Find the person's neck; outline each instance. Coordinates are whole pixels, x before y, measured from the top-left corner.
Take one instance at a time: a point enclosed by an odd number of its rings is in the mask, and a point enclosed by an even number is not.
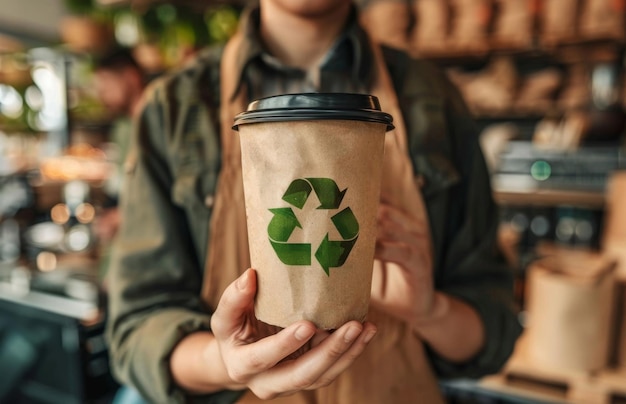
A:
[[[318,67],[327,52],[333,44],[344,27],[351,11],[350,2],[331,13],[325,15],[312,17],[297,15],[281,8],[272,1],[262,1],[260,13],[261,27],[261,36],[270,53],[288,66],[309,70]]]
[[[130,118],[134,118],[138,117],[141,111],[141,97],[139,96],[134,98],[131,102],[130,111]]]

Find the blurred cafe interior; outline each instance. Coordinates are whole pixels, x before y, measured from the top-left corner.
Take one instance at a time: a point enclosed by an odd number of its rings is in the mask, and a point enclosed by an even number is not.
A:
[[[626,2],[617,0],[373,0],[357,2],[360,20],[373,38],[436,64],[458,88],[480,129],[480,141],[490,174],[494,198],[500,208],[499,244],[515,277],[515,301],[520,310],[519,321],[525,328],[509,361],[499,373],[476,380],[444,380],[440,385],[451,403],[626,403],[626,165],[624,144],[626,127]],[[111,372],[104,330],[107,317],[107,268],[120,217],[117,209],[127,154],[132,142],[132,120],[146,84],[185,65],[202,48],[223,45],[234,32],[247,0],[0,0],[0,376],[0,403],[112,403],[119,386]],[[99,67],[126,63],[132,55],[122,100]]]

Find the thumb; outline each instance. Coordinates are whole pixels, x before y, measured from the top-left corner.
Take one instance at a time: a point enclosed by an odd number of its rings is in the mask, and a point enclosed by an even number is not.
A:
[[[256,272],[252,269],[248,269],[236,280],[229,285],[224,292],[212,317],[211,322],[211,328],[216,337],[225,337],[235,332],[241,328],[241,324],[245,321],[248,314],[254,308],[254,299],[256,292]]]

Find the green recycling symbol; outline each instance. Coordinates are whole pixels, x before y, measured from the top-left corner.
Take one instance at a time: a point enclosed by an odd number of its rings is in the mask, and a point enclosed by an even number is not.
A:
[[[294,230],[302,227],[291,207],[282,207],[280,208],[269,209],[274,215],[268,226],[269,240],[279,259],[286,265],[301,266],[311,265],[311,243],[288,243],[289,239]],[[315,251],[315,257],[329,277],[331,267],[343,266],[358,238],[359,232],[359,224],[350,207],[346,207],[330,218],[343,240],[330,240],[328,232]],[[293,180],[281,199],[298,209],[302,209],[313,190],[321,203],[316,209],[338,210],[340,206],[347,189],[340,191],[334,180],[327,178],[308,178]]]

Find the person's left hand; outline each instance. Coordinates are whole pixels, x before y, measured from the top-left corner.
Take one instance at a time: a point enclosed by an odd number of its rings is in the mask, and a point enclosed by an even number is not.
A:
[[[432,269],[433,262],[431,240],[428,219],[425,212],[420,219],[415,219],[396,208],[384,203],[379,206],[378,217],[378,233],[375,254],[375,258],[382,262],[375,262],[372,286],[371,302],[373,306],[412,325],[416,325],[430,317],[434,309],[435,297]]]

